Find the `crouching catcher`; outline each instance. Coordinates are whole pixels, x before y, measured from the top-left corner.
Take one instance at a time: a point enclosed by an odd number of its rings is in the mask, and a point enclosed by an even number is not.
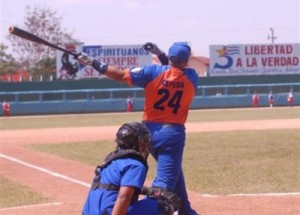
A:
[[[154,188],[144,189],[143,186],[145,181],[148,168],[147,160],[149,153],[149,144],[152,140],[150,132],[146,126],[141,123],[135,122],[122,124],[117,132],[115,142],[117,143],[116,150],[108,154],[103,163],[96,167],[94,177],[82,211],[82,215],[167,215],[171,215],[178,209],[177,202],[180,202],[175,195],[164,190]],[[141,200],[137,197],[142,193],[148,197]]]

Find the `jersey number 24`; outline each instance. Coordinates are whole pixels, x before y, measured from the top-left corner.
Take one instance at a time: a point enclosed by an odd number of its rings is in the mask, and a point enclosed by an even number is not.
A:
[[[180,109],[180,104],[183,93],[183,91],[179,90],[175,91],[172,95],[168,89],[159,89],[157,92],[158,95],[161,95],[161,98],[155,103],[153,107],[156,109],[161,110],[165,110],[165,106],[167,106],[173,109],[172,113],[175,114],[177,114],[179,107]]]

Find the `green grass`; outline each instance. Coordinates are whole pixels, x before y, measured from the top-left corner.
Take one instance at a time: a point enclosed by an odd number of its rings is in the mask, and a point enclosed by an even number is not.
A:
[[[21,206],[29,205],[47,203],[52,201],[50,199],[45,197],[38,193],[33,191],[27,187],[11,181],[6,178],[5,177],[0,175],[0,208],[14,207]]]
[[[240,131],[238,132],[213,132],[188,134],[186,147],[184,157],[183,167],[185,172],[186,182],[188,189],[201,193],[220,194],[249,193],[290,192],[300,192],[300,161],[299,157],[300,151],[300,129],[293,129],[291,130]],[[86,163],[95,166],[101,163],[108,152],[114,149],[115,145],[114,141],[103,141],[101,142],[87,142],[60,144],[31,145],[30,147],[40,151],[58,155],[58,156]],[[155,163],[152,157],[149,161],[149,171],[148,180],[152,180],[155,174]]]
[[[96,114],[65,115],[41,116],[36,116],[32,117],[28,116],[22,117],[12,117],[8,119],[0,118],[0,130],[24,129],[37,128],[73,127],[95,126],[116,125],[120,125],[125,122],[134,121],[140,121],[142,117],[142,112],[134,112],[132,113],[118,113]],[[187,122],[223,121],[230,121],[235,120],[239,121],[246,120],[280,119],[285,119],[300,118],[300,108],[296,107],[290,108],[286,107],[284,108],[275,108],[271,109],[267,108],[249,109],[226,109],[204,110],[194,110],[190,111]]]
[[[300,192],[300,168],[299,170],[300,162],[299,156],[300,152],[300,129],[292,129],[290,130],[275,130],[253,131],[223,132],[203,133],[199,134],[195,133],[188,135],[188,143],[185,150],[184,161],[184,168],[186,180],[188,188],[202,193],[221,194],[244,193],[294,192]]]
[[[0,130],[25,129],[32,129],[46,128],[69,127],[75,127],[96,126],[115,125],[119,125],[129,121],[141,121],[142,112],[137,112],[135,113],[118,113],[112,114],[114,113],[102,114],[91,114],[69,115],[37,116],[29,117],[31,116],[17,117],[11,117],[8,119],[0,118]]]
[[[216,121],[234,121],[253,120],[257,120],[280,119],[289,119],[300,118],[300,107],[282,107],[280,108],[259,108],[231,109],[223,109],[209,110],[205,110],[191,111],[188,118],[188,122],[195,122]]]
[[[43,152],[58,155],[59,157],[63,157],[72,160],[80,161],[81,162],[92,165],[97,165],[101,163],[109,152],[115,150],[116,143],[112,140],[113,141],[101,141],[95,142],[97,141],[85,142],[68,143],[56,144],[44,144],[30,145],[26,145],[26,147]]]
[[[246,131],[193,133],[187,134],[187,142],[185,150],[183,165],[186,182],[188,189],[199,193],[222,194],[249,193],[300,192],[300,161],[299,157],[300,151],[300,129],[281,130]],[[128,113],[91,114],[69,115],[12,117],[8,119],[0,118],[0,130],[39,128],[69,127],[90,126],[120,125],[125,122],[141,120],[142,112]],[[268,108],[248,109],[198,110],[190,111],[188,122],[210,122],[215,121],[279,119],[287,119],[300,118],[300,108],[296,107],[292,108]],[[100,164],[109,151],[113,151],[116,144],[112,141],[82,142],[73,143],[29,145],[30,149],[41,151],[94,166]],[[0,177],[0,207],[8,207],[49,202],[50,200],[36,193],[25,187]],[[156,162],[150,156],[148,180],[152,180],[155,175]]]

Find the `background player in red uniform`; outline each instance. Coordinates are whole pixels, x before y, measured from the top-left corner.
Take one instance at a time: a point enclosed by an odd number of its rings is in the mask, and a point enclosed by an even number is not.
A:
[[[10,105],[5,99],[2,105],[3,115],[5,117],[11,116],[10,115]]]
[[[259,105],[259,96],[256,91],[255,91],[252,97],[252,106],[254,107],[258,107]]]
[[[126,112],[131,112],[133,108],[133,100],[131,96],[130,95],[127,97],[126,104]]]
[[[182,160],[186,137],[185,128],[185,123],[187,118],[190,105],[197,89],[198,81],[199,77],[194,69],[186,68],[191,52],[190,46],[184,42],[179,42],[173,44],[170,48],[168,54],[170,65],[152,65],[139,68],[130,68],[122,70],[99,61],[85,55],[80,55],[77,60],[84,65],[90,65],[99,72],[117,81],[123,82],[127,82],[129,86],[135,85],[144,88],[145,92],[145,100],[143,118],[144,122],[151,132],[153,140],[149,150],[157,162],[157,173],[152,185],[167,190],[174,191],[182,200],[182,206],[178,214],[181,215],[193,215],[197,214],[191,207],[188,199],[182,167]]]
[[[289,105],[292,106],[294,105],[294,100],[293,89],[291,89],[288,94],[287,100]]]

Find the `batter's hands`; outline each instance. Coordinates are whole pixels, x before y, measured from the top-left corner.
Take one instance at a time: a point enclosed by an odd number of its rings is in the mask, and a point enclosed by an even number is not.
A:
[[[159,56],[164,53],[162,52],[164,51],[161,51],[155,43],[148,42],[143,45],[143,49],[150,52],[151,53],[156,55]]]
[[[94,61],[94,58],[90,56],[89,56],[85,53],[80,53],[78,57],[77,58],[78,62],[83,65],[87,65],[92,66]]]

